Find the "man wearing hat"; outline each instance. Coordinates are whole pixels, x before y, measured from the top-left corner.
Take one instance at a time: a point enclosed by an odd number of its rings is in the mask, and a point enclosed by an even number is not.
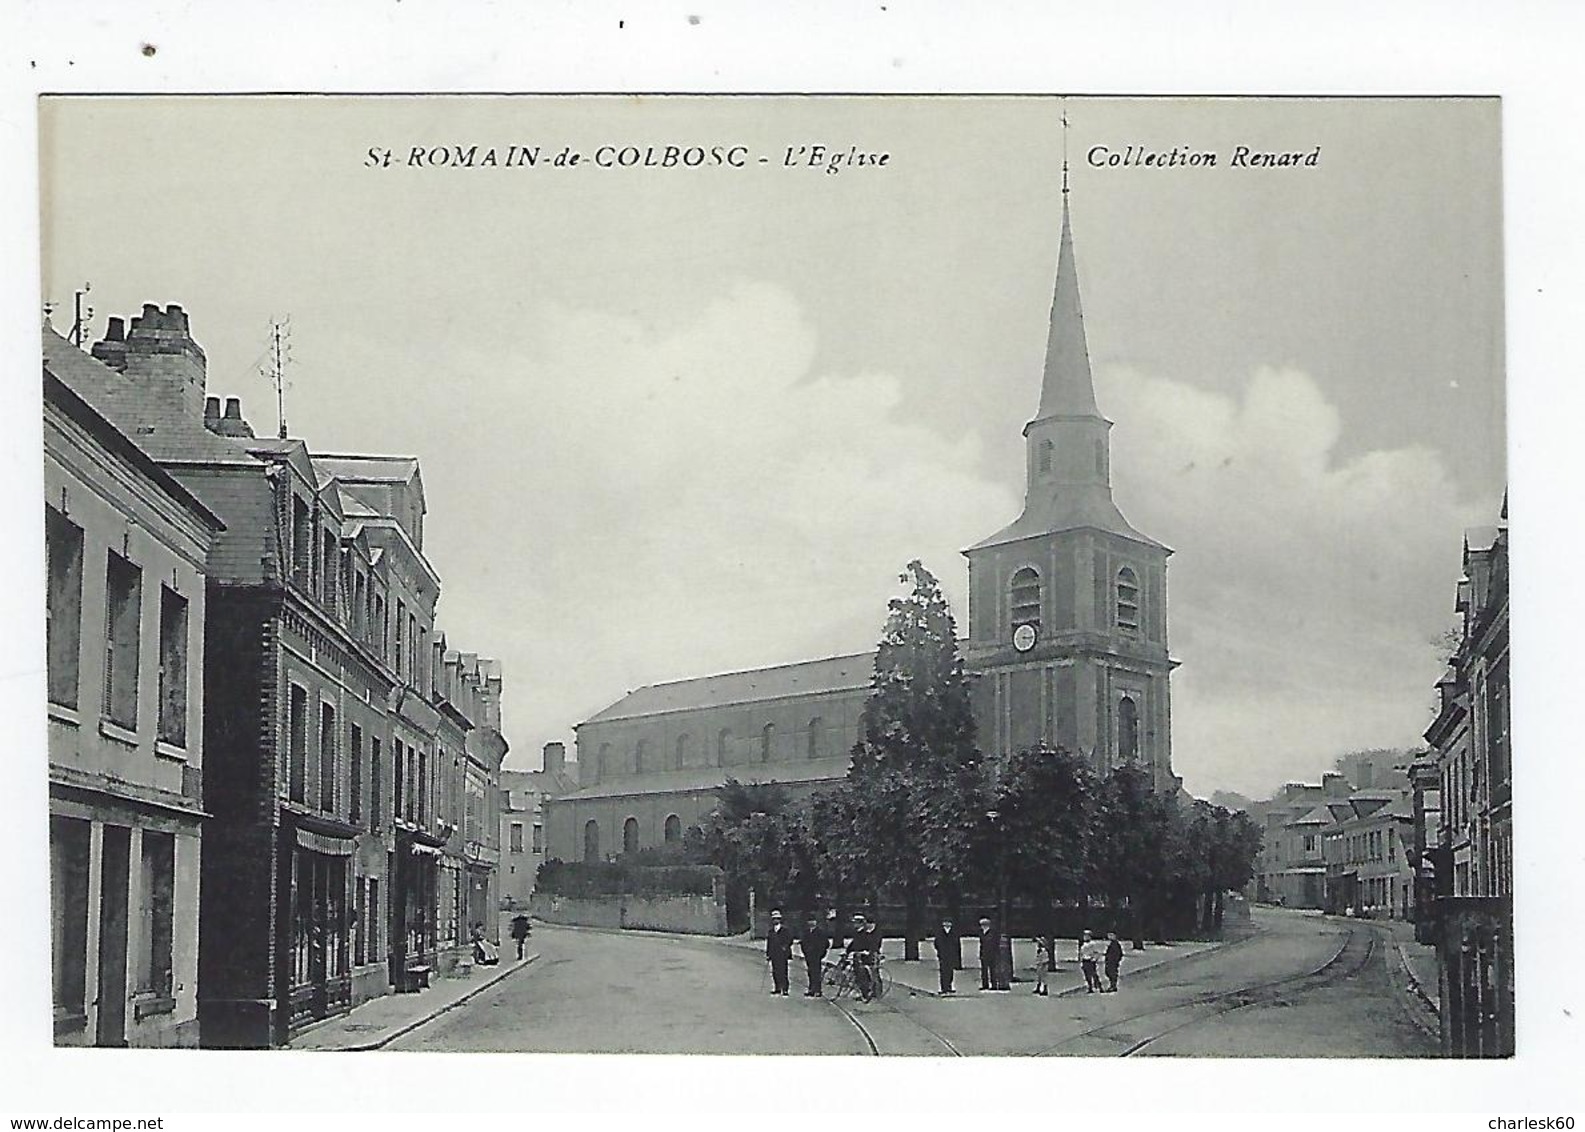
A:
[[[961,944],[957,935],[954,922],[949,918],[943,918],[939,929],[934,937],[934,944],[938,965],[940,992],[944,995],[954,995],[954,974],[961,966]]]
[[[787,996],[789,989],[788,967],[792,949],[793,937],[791,931],[784,925],[781,910],[773,909],[770,915],[770,929],[767,935],[766,955],[773,974],[773,995]]]
[[[805,997],[820,997],[821,993],[824,960],[831,948],[830,938],[822,928],[818,919],[811,913],[807,918],[804,932],[799,942],[806,966],[808,984]]]

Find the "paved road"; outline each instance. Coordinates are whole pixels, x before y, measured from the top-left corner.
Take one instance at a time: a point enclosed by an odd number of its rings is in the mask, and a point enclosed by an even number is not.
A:
[[[400,1040],[391,1049],[675,1053],[902,1054],[1260,1056],[1432,1056],[1436,1042],[1412,1020],[1405,998],[1392,980],[1392,954],[1378,927],[1289,912],[1256,911],[1258,932],[1244,941],[1130,977],[1126,960],[1121,993],[1038,998],[1021,988],[1003,996],[968,992],[950,1000],[908,995],[898,989],[878,1004],[850,1004],[851,1016],[824,1001],[771,997],[762,985],[763,962],[755,953],[720,942],[536,927],[534,941],[543,957],[532,967]]]

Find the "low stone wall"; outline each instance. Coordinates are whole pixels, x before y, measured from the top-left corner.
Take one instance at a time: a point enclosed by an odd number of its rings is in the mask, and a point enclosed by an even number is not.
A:
[[[676,932],[690,934],[727,935],[725,901],[706,895],[678,895],[647,897],[621,895],[587,898],[565,897],[536,892],[530,896],[530,914],[535,918],[551,924]]]

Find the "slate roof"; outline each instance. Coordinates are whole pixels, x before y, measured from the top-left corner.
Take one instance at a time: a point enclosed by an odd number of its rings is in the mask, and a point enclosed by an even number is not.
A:
[[[876,653],[869,652],[651,685],[636,690],[587,719],[584,724],[635,718],[659,713],[710,708],[812,694],[869,689]]]
[[[341,455],[316,455],[312,458],[316,469],[338,479],[351,482],[379,482],[406,483],[419,473],[419,463],[417,457]]]
[[[678,772],[662,772],[624,777],[583,788],[552,799],[559,802],[672,793],[700,793],[714,790],[724,784],[728,776],[749,785],[774,782],[791,785],[840,779],[846,772],[847,765],[845,757],[839,765],[830,760],[801,763],[790,763],[783,767],[753,768],[757,773],[745,773],[743,767],[709,768]]]
[[[213,463],[255,465],[259,463],[242,445],[252,441],[238,441],[211,433],[200,420],[184,415],[172,400],[150,397],[131,380],[75,347],[48,326],[43,328],[43,366],[138,445],[152,459],[161,463]]]
[[[1030,499],[1023,513],[1013,523],[970,547],[975,550],[1016,541],[1025,538],[1076,529],[1097,529],[1165,550],[1170,549],[1133,528],[1123,516],[1108,492],[1100,488],[1071,487],[1062,489],[1046,489],[1044,494]]]

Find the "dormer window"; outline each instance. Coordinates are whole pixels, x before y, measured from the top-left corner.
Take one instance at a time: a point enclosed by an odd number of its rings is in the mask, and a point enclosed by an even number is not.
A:
[[[1137,633],[1140,624],[1139,591],[1137,576],[1131,568],[1125,567],[1118,572],[1116,583],[1116,623],[1118,628]]]
[[[1026,624],[1038,626],[1041,619],[1041,581],[1038,572],[1029,566],[1016,571],[1011,580],[1010,593],[1010,621],[1013,628]]]

